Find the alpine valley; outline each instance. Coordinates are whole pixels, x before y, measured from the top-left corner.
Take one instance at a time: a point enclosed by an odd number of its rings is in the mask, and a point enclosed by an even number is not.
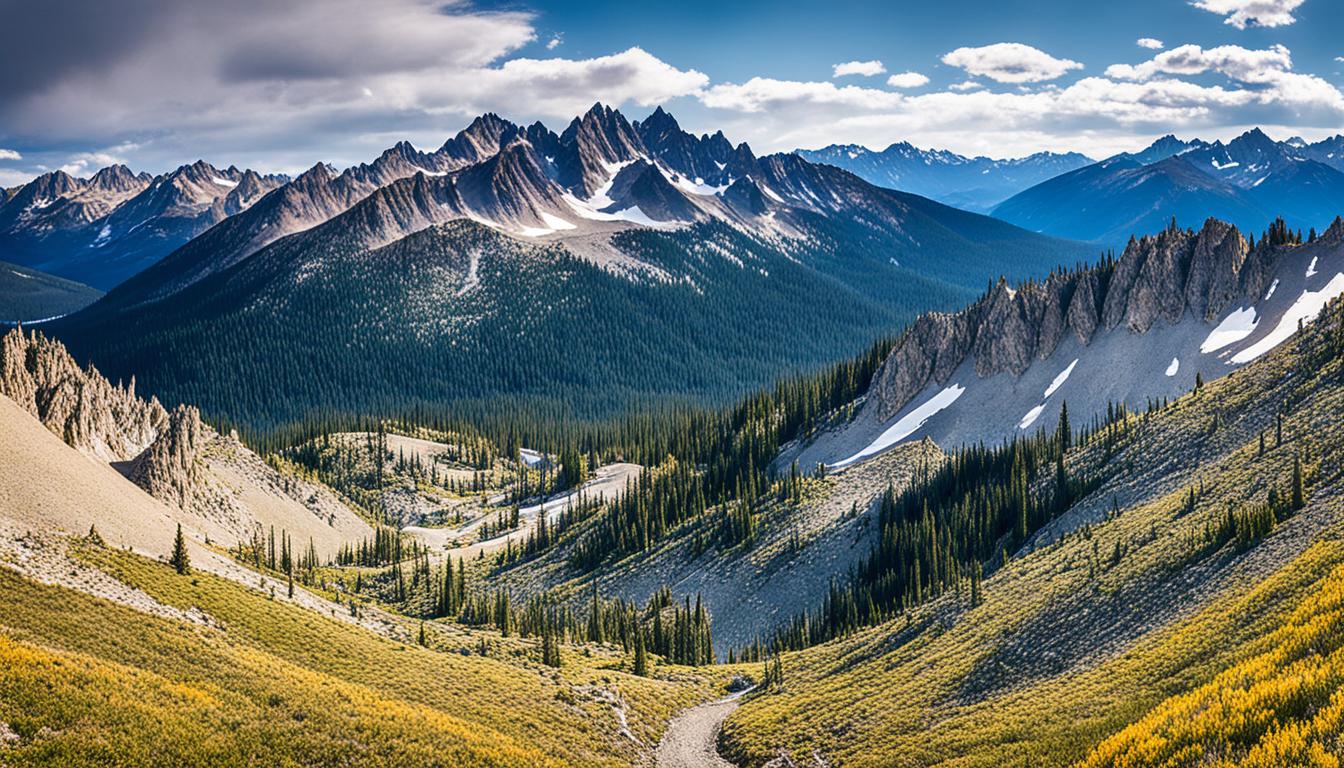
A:
[[[744,20],[742,8],[593,8],[558,4],[292,3],[219,6],[184,2],[5,10],[0,45],[16,53],[0,84],[0,358],[0,767],[132,766],[813,768],[1232,768],[1339,768],[1344,750],[1344,137],[1326,138],[1344,95],[1310,67],[1335,49],[1276,43],[1342,20],[1321,0],[1136,4],[1140,34],[1203,25],[1215,48],[1137,39],[1146,61],[1098,67],[1122,15],[1046,0],[1027,23],[988,3],[890,10],[829,8]],[[640,48],[584,59],[595,38],[634,35],[693,57],[699,45],[734,53],[684,70]],[[999,30],[1035,29],[1060,55],[1010,41],[968,48],[972,11]],[[807,71],[824,50],[829,81],[721,73]],[[313,162],[356,146],[365,162]],[[840,59],[871,48],[887,61]]]

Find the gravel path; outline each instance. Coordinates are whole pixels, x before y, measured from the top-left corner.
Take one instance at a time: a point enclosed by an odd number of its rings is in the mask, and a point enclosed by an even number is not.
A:
[[[752,689],[747,689],[717,701],[704,704],[685,710],[673,720],[658,746],[655,758],[656,768],[736,768],[733,764],[722,758],[717,752],[716,743],[723,720],[737,708],[740,698]]]

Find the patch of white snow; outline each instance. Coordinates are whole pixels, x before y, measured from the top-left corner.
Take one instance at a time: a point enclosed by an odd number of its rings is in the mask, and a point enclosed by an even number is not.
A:
[[[1328,284],[1318,291],[1305,290],[1279,321],[1273,330],[1254,344],[1240,351],[1231,359],[1230,363],[1239,364],[1251,362],[1289,338],[1297,329],[1300,320],[1303,324],[1310,323],[1330,300],[1344,293],[1344,273],[1337,273]]]
[[[1178,373],[1180,362],[1178,358],[1174,357],[1169,365],[1166,369],[1165,374],[1168,377],[1173,377]]]
[[[1018,428],[1022,430],[1028,429],[1039,417],[1046,406],[1046,403],[1041,403],[1028,411],[1019,423]]]
[[[1044,393],[1044,397],[1048,398],[1064,384],[1071,374],[1079,361],[1078,359],[1074,359],[1061,373],[1056,376]]]
[[[917,431],[931,418],[954,403],[965,391],[965,387],[954,384],[942,390],[907,414],[885,430],[877,439],[861,451],[846,459],[830,466],[834,468],[844,467],[872,456],[899,442]]]
[[[1244,339],[1255,331],[1258,324],[1255,308],[1250,307],[1236,309],[1231,313],[1212,331],[1201,345],[1200,352],[1204,354],[1209,354]]]
[[[553,230],[571,230],[576,228],[576,225],[564,219],[547,212],[540,212],[539,214],[544,223]]]

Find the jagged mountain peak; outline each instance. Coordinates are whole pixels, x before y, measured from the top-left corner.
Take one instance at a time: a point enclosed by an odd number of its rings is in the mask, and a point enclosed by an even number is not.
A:
[[[446,141],[435,154],[441,159],[446,159],[459,166],[481,161],[499,151],[500,147],[512,136],[520,132],[519,127],[490,111],[475,118],[468,126]]]
[[[143,186],[142,179],[136,175],[124,164],[113,164],[99,170],[90,180],[90,186],[110,191],[125,191],[133,188],[137,189]]]

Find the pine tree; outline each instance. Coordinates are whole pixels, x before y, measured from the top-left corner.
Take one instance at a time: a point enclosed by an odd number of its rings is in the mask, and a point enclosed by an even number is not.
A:
[[[647,677],[649,673],[648,657],[643,628],[636,625],[635,631],[633,673],[638,676]]]
[[[1305,497],[1303,485],[1303,477],[1300,456],[1295,456],[1292,475],[1292,480],[1290,502],[1291,509],[1295,511],[1302,509],[1305,504]]]
[[[180,523],[177,527],[170,563],[178,574],[185,575],[190,573],[190,566],[189,557],[184,537]]]

